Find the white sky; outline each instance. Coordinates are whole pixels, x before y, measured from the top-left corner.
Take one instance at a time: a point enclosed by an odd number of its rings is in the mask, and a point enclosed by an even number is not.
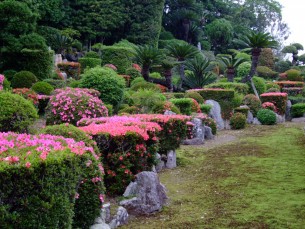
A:
[[[305,1],[303,0],[276,0],[283,6],[282,13],[283,21],[287,23],[290,31],[291,33],[289,37],[285,42],[285,45],[289,45],[291,43],[298,43],[302,44],[305,49]]]

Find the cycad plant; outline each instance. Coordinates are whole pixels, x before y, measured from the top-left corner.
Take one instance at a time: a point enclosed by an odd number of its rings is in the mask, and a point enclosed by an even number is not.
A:
[[[226,72],[227,78],[229,82],[233,82],[234,77],[235,75],[236,69],[241,63],[245,61],[245,59],[241,58],[235,58],[230,55],[218,54],[216,58],[219,64],[223,65],[226,68]]]

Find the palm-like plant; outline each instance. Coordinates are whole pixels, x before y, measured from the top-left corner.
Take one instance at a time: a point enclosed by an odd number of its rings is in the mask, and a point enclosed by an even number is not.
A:
[[[54,35],[52,40],[55,47],[53,47],[56,51],[57,54],[61,54],[63,51],[64,50],[72,46],[72,42],[73,42],[71,38],[65,36],[60,34],[56,34]]]
[[[157,47],[151,46],[146,45],[144,46],[140,46],[135,49],[135,61],[139,64],[140,64],[142,68],[141,73],[143,77],[146,81],[149,81],[149,70],[151,66],[160,62],[163,56],[161,51],[156,48]]]
[[[196,47],[193,46],[184,42],[185,43],[174,43],[166,47],[166,48],[168,55],[176,59],[180,62],[179,68],[179,72],[181,80],[181,82],[179,86],[181,88],[183,83],[185,80],[184,65],[184,61],[187,59],[193,58],[199,52]]]
[[[298,43],[294,43],[284,47],[282,51],[282,52],[287,54],[291,53],[292,55],[292,64],[293,66],[297,65],[297,62],[299,58],[298,53],[299,50],[303,50],[304,49],[302,45]]]
[[[185,79],[184,85],[188,88],[192,89],[197,88],[201,88],[206,85],[215,82],[217,78],[215,75],[212,71],[215,66],[210,64],[209,60],[206,57],[198,55],[193,59],[191,59],[185,62],[185,65],[186,69],[191,71],[192,72],[188,73]]]
[[[235,71],[236,69],[239,65],[240,64],[246,60],[242,58],[234,58],[230,55],[228,55],[218,54],[216,58],[218,62],[226,68],[226,72],[227,78],[229,82],[233,82],[234,77],[235,75]]]

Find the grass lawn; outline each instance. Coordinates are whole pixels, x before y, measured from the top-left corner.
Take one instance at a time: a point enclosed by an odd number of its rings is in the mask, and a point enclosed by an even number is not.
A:
[[[124,228],[246,228],[305,228],[305,138],[303,128],[304,124],[287,123],[282,125],[272,126],[251,126],[244,130],[232,132],[237,136],[237,140],[228,144],[211,146],[207,149],[204,145],[199,147],[185,146],[177,151],[180,164],[178,168],[160,173],[161,182],[168,188],[169,205],[160,212],[148,217],[140,217],[132,219]]]

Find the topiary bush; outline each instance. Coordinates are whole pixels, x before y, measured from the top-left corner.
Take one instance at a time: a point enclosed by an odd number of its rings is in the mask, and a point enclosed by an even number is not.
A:
[[[253,82],[259,95],[265,92],[266,92],[266,83],[264,79],[260,77],[254,76],[252,79]],[[251,86],[250,82],[248,82],[249,88],[249,92],[250,94],[254,94],[254,92]]]
[[[90,51],[86,53],[84,57],[87,58],[95,58],[100,59],[100,55],[96,52],[92,51]]]
[[[34,106],[33,103],[23,98],[22,96],[8,92],[1,92],[0,95],[0,132],[5,132],[10,131],[19,132],[23,133],[28,131],[28,127],[38,118],[37,111]]]
[[[243,78],[249,74],[250,72],[251,67],[251,63],[249,62],[244,62],[242,63],[237,67],[236,72],[237,70],[236,76],[237,74],[237,77]]]
[[[257,113],[261,108],[261,103],[259,99],[260,98],[258,98],[253,94],[250,94],[246,95],[243,99],[242,103],[250,108],[250,110],[255,117],[256,117]]]
[[[266,82],[266,89],[267,91],[272,88],[278,90],[279,92],[281,88],[280,87],[277,83],[273,82]]]
[[[189,98],[182,98],[180,99],[171,99],[170,102],[174,104],[174,105],[178,107],[182,114],[189,115],[192,113],[193,99]]]
[[[26,88],[16,88],[15,90],[14,88],[12,92],[15,94],[17,94],[30,101],[34,104],[32,105],[37,105],[38,103],[38,94],[34,91],[30,89]]]
[[[300,103],[292,105],[291,110],[292,116],[295,117],[303,117],[305,113],[305,103]]]
[[[82,75],[81,84],[79,85],[83,88],[91,88],[96,90],[100,92],[100,96],[99,97],[104,103],[108,104],[112,104],[114,107],[117,106],[122,99],[123,97],[123,93],[125,86],[125,80],[121,77],[113,70],[109,68],[97,67],[90,69],[83,74]]]
[[[266,79],[276,79],[278,75],[279,74],[266,66],[258,66],[256,69],[257,74],[258,76],[263,78]]]
[[[191,98],[196,100],[199,104],[203,104],[204,103],[204,99],[203,98],[198,92],[194,91],[189,91],[185,93],[184,97],[187,98]]]
[[[200,108],[203,114],[204,113],[209,114],[209,113],[213,106],[208,104],[200,104]]]
[[[232,117],[230,119],[230,124],[232,129],[244,129],[246,125],[246,116],[243,114],[239,112],[235,113],[234,113]]]
[[[11,86],[14,88],[31,88],[33,84],[37,82],[38,81],[35,75],[32,73],[28,71],[21,71],[17,73],[16,73],[11,81]]]
[[[36,83],[30,88],[38,94],[43,95],[52,95],[50,94],[54,91],[54,87],[50,84],[46,82],[42,81]]]
[[[259,62],[258,60],[259,64],[257,65],[261,66],[265,66],[269,68],[270,69],[274,69],[275,65],[274,60],[275,62],[275,60],[272,49],[270,48],[262,48],[261,52],[259,56]]]
[[[158,92],[161,92],[161,90],[156,84],[145,81],[139,81],[141,82],[134,83],[131,85],[130,90],[135,91],[146,89],[151,90]]]
[[[290,81],[304,81],[304,77],[302,75],[301,77],[301,72],[299,70],[295,69],[290,69],[285,72],[287,75],[287,80]]]
[[[98,156],[94,152],[92,147],[86,147],[84,142],[77,142],[70,138],[66,139],[61,136],[43,135],[38,136],[12,133],[0,133],[0,164],[0,184],[1,206],[0,210],[1,220],[1,227],[6,228],[65,228],[88,227],[94,223],[94,219],[99,215],[103,199],[104,188],[103,183],[103,166],[97,161]],[[8,142],[10,142],[10,148],[6,148]]]
[[[278,114],[283,115],[285,114],[286,110],[286,108],[288,97],[287,93],[274,92],[272,93],[265,93],[261,95],[261,99],[262,103],[266,102],[270,102],[274,104],[276,106]]]
[[[171,111],[177,114],[180,114],[181,113],[179,108],[169,101],[160,101],[155,103],[152,109],[152,112],[156,114],[164,114],[165,111]]]
[[[249,86],[247,84],[241,83],[223,82],[220,82],[216,83],[210,84],[204,87],[207,88],[217,88],[228,89],[232,89],[238,93],[243,94],[247,94],[249,90]]]
[[[277,108],[276,107],[273,103],[269,102],[265,102],[262,104],[262,108],[264,109],[268,109],[274,111],[276,113],[277,112]]]
[[[97,66],[101,66],[101,62],[102,62],[100,58],[96,58],[82,57],[84,58],[79,58],[79,60],[78,60],[81,66],[81,73],[82,73],[87,69],[93,68]]]
[[[262,125],[272,125],[276,124],[276,114],[272,111],[268,109],[260,109],[257,114],[257,117],[259,121],[260,121]]]
[[[51,97],[48,105],[46,109],[46,119],[47,125],[59,124],[64,123],[70,123],[74,125],[81,119],[83,118],[98,117],[107,116],[108,114],[107,108],[105,107],[103,102],[97,97],[99,94],[96,90],[92,90],[79,88],[67,88],[63,89],[58,89],[54,91],[55,94]]]

